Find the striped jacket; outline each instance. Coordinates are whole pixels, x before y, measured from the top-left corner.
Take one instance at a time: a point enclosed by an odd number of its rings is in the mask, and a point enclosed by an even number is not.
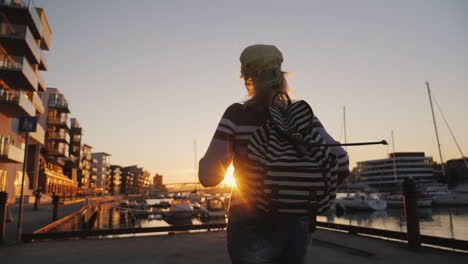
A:
[[[248,181],[245,171],[246,163],[248,162],[247,153],[247,146],[251,135],[268,119],[268,112],[258,112],[251,108],[239,103],[235,103],[227,108],[220,121],[206,153],[199,163],[199,179],[202,185],[206,187],[217,186],[224,178],[227,168],[232,162],[234,166],[234,175],[236,182],[236,188],[232,195],[230,204],[233,205],[240,203],[249,203],[250,200],[247,194],[252,192],[248,190],[248,185],[243,183]],[[346,177],[349,173],[349,161],[348,156],[344,149],[340,147],[331,147],[331,152],[335,154],[338,158],[339,169]],[[318,118],[314,118],[313,125],[317,129],[327,144],[337,143],[326,131]]]

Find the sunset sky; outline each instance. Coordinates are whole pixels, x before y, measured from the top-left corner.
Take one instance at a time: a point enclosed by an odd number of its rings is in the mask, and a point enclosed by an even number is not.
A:
[[[207,148],[221,115],[230,104],[245,100],[246,91],[239,76],[239,55],[246,46],[259,43],[276,45],[284,55],[283,69],[292,73],[288,80],[296,99],[306,99],[332,136],[343,141],[343,106],[346,106],[348,142],[390,139],[391,130],[395,131],[395,151],[422,151],[439,161],[425,81],[429,81],[435,98],[442,108],[464,152],[468,154],[468,1],[258,1],[185,1],[121,0],[93,1],[34,0],[46,10],[53,33],[52,49],[47,55],[50,70],[43,74],[46,84],[59,89],[68,99],[72,117],[76,117],[84,128],[84,143],[94,146],[94,151],[111,153],[111,163],[125,166],[137,164],[154,173],[164,174],[164,183],[194,181],[194,138],[197,144],[197,157],[201,158]],[[385,158],[392,148],[384,146],[348,148],[352,165],[361,160]],[[437,114],[444,160],[461,157],[441,117]]]

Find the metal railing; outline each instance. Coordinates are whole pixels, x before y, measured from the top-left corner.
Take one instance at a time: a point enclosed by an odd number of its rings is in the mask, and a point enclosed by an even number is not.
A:
[[[1,22],[0,25],[0,37],[12,39],[20,39],[25,41],[28,45],[33,55],[36,62],[40,61],[41,52],[40,49],[27,25],[23,25],[13,24],[5,22]]]
[[[37,90],[38,82],[38,78],[25,57],[19,56],[10,56],[4,52],[0,50],[0,70],[4,69],[5,70],[10,70],[22,72],[28,81],[30,86],[35,90]]]
[[[48,232],[60,224],[62,224],[66,221],[62,221],[51,224],[46,229],[40,230],[32,234],[27,234],[23,235],[23,242],[30,242],[35,240],[48,239],[88,238],[114,235],[152,233],[204,230],[224,229],[228,225],[225,223],[218,223],[194,225],[179,225],[160,227],[138,228],[113,229],[105,230],[92,230],[61,232]],[[345,231],[353,235],[362,235],[379,237],[384,238],[389,238],[399,240],[403,242],[407,240],[407,234],[403,232],[392,231],[372,228],[346,225],[323,222],[317,222],[317,226],[321,229]],[[445,238],[425,235],[421,235],[421,242],[426,245],[431,246],[442,247],[451,249],[464,250],[468,249],[468,241]]]
[[[0,158],[5,158],[9,160],[12,160],[16,162],[22,162],[24,158],[24,150],[14,145],[5,138],[0,138]]]
[[[47,120],[48,123],[54,125],[63,125],[67,127],[68,128],[70,128],[70,120],[67,118],[52,118]]]
[[[68,144],[70,141],[70,135],[66,133],[54,132],[56,133],[52,133],[48,134],[48,138],[54,140],[63,140],[67,142]]]
[[[33,0],[0,0],[0,6],[4,6],[9,7],[23,9],[28,9],[30,17],[30,18],[34,24],[37,29],[35,32],[36,37],[39,38],[42,33],[43,28],[41,19],[38,12],[36,8],[36,6]]]
[[[22,91],[5,89],[4,88],[0,88],[0,102],[7,103],[12,103],[17,105],[23,109],[21,110],[32,116],[36,114],[36,109],[33,104],[29,99]]]

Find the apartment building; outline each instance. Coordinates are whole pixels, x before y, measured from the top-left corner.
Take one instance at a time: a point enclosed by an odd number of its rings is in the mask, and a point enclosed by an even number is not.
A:
[[[138,173],[138,169],[137,166],[131,166],[127,167],[123,167],[121,170],[121,178],[120,193],[123,194],[133,194],[134,192],[133,187],[135,175],[136,174]]]
[[[400,183],[406,178],[411,178],[421,183],[434,181],[434,163],[432,157],[426,157],[424,152],[397,152],[395,153],[390,153],[387,159],[370,160],[357,162],[357,166],[353,170],[353,175],[358,183],[366,184],[382,191],[393,190],[399,188]]]
[[[147,191],[148,191],[151,184],[150,179],[150,173],[142,168],[136,165],[130,166],[122,168],[121,179],[121,185],[120,190],[122,194],[142,194]]]
[[[138,182],[137,193],[142,194],[148,191],[150,187],[151,183],[150,178],[150,172],[143,170],[143,171],[138,180]]]
[[[38,186],[39,164],[36,162],[45,138],[45,126],[38,124],[36,132],[30,134],[30,141],[26,147],[25,136],[18,133],[18,117],[25,116],[37,116],[45,113],[45,108],[39,94],[47,89],[39,71],[45,71],[48,67],[44,51],[50,50],[51,37],[52,33],[44,10],[34,6],[33,1],[17,0],[15,1],[0,1],[0,191],[8,192],[10,204],[15,201],[15,197],[20,194],[20,190],[25,149],[28,149],[28,158],[32,157],[28,163],[25,194],[31,194]]]
[[[153,186],[155,190],[164,190],[163,177],[163,175],[156,173],[154,177],[153,178]]]
[[[107,188],[110,191],[108,192],[112,195],[121,193],[120,192],[121,178],[121,171],[122,167],[118,165],[111,165],[109,168],[109,178]]]
[[[95,189],[99,192],[103,192],[107,189],[109,173],[110,161],[110,154],[103,152],[100,152],[96,153],[92,153],[92,158],[93,160],[92,167],[95,168],[95,172],[94,172],[96,177],[95,184]]]
[[[56,88],[47,88],[47,90],[41,94],[42,101],[45,106],[45,114],[39,117],[39,124],[46,126],[45,145],[41,152],[41,158],[39,159],[40,173],[39,177],[42,190],[48,194],[73,195],[77,193],[78,187],[77,175],[76,170],[69,169],[66,165],[71,163],[70,148],[71,142],[70,132],[72,128],[69,116],[70,110],[65,96]]]
[[[69,152],[68,158],[65,162],[64,170],[64,174],[78,182],[78,188],[80,185],[78,178],[78,170],[80,169],[81,147],[82,128],[76,118],[70,118],[70,138],[68,150]]]
[[[97,179],[97,175],[91,176],[92,170],[92,147],[86,144],[81,145],[80,167],[79,165],[78,176],[78,180],[79,188],[80,188],[86,193],[88,189],[95,188],[95,180]]]

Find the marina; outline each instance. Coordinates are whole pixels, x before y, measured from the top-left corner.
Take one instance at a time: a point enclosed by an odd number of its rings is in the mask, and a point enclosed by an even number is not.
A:
[[[204,209],[193,210],[193,206],[188,206],[185,200],[179,200],[175,205],[183,204],[182,210],[160,209],[152,206],[151,212],[139,214],[128,208],[124,208],[119,205],[119,201],[100,205],[99,210],[90,230],[106,230],[136,228],[153,228],[185,225],[198,225],[218,223],[226,223],[226,208],[220,199],[209,199],[215,201],[209,217]],[[433,236],[468,241],[468,206],[435,206],[418,208],[420,230],[422,235]],[[381,210],[346,210],[338,217],[335,210],[331,210],[325,215],[319,215],[316,219],[320,222],[362,227],[401,232],[406,232],[406,222],[403,208],[388,208]],[[52,232],[83,231],[82,226],[78,225],[73,220],[57,226]],[[148,199],[146,204],[153,205],[166,202],[172,199]],[[167,231],[160,234],[168,234]]]

